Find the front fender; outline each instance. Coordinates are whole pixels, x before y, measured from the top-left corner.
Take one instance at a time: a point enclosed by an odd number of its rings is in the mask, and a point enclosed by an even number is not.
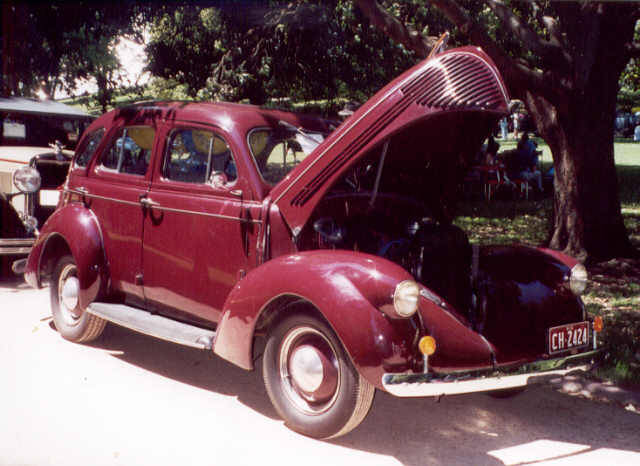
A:
[[[381,373],[408,370],[414,356],[419,328],[414,319],[391,319],[380,308],[390,305],[396,284],[411,277],[404,269],[380,257],[348,251],[321,250],[283,256],[270,261],[255,269],[239,282],[230,294],[224,306],[224,313],[217,332],[214,348],[216,354],[248,370],[253,369],[252,350],[254,332],[260,317],[274,300],[284,296],[298,297],[312,304],[322,315],[335,332],[358,370],[370,382],[381,389]]]
[[[479,280],[478,301],[484,309],[479,314],[484,315],[483,324],[483,334],[497,349],[496,359],[499,364],[504,363],[521,356],[525,356],[533,358],[545,353],[548,328],[583,321],[586,317],[584,306],[580,297],[575,295],[568,286],[568,279],[571,273],[571,268],[578,262],[568,256],[548,250],[519,246],[488,246],[480,250],[479,265]]]
[[[80,292],[79,298],[81,306],[85,307],[95,299],[104,280],[103,276],[106,270],[101,231],[97,220],[92,211],[78,204],[70,204],[54,212],[45,224],[29,255],[25,272],[25,280],[32,286],[38,288],[42,286],[42,273],[51,270],[61,255],[70,252],[76,261]]]

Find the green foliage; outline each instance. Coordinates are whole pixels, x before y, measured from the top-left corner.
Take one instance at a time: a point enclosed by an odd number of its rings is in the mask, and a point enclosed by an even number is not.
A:
[[[204,9],[193,7],[181,7],[172,11],[166,11],[155,20],[150,31],[150,40],[147,45],[146,50],[150,60],[148,68],[153,75],[178,84],[183,84],[187,95],[191,97],[196,97],[199,90],[205,88],[208,78],[226,51],[220,39],[226,35],[225,25],[221,20],[219,12],[214,8]]]
[[[12,21],[13,27],[2,30],[2,39],[5,46],[4,69],[8,74],[2,77],[4,92],[9,94],[30,96],[40,89],[51,97],[58,90],[74,91],[78,79],[95,78],[100,89],[96,100],[105,108],[120,80],[118,74],[121,66],[114,53],[114,46],[118,36],[123,35],[138,37],[137,31],[149,11],[148,6],[137,6],[130,2],[115,1],[108,4],[80,0],[75,2],[56,1],[52,2],[25,2],[3,7],[4,21]]]
[[[415,62],[415,57],[403,47],[392,43],[382,34],[376,31],[350,1],[301,1],[288,4],[269,2],[247,8],[224,2],[217,7],[201,8],[197,5],[166,6],[153,22],[147,52],[150,60],[149,69],[154,76],[185,86],[188,97],[206,97],[234,100],[246,99],[254,103],[263,104],[270,98],[288,97],[294,100],[324,99],[332,101],[342,98],[363,101],[378,89]],[[408,19],[426,8],[418,2],[398,7]]]
[[[620,87],[622,92],[628,94],[635,94],[635,100],[633,105],[639,105],[640,99],[637,92],[640,87],[640,61],[636,58],[632,58],[621,75],[619,81]],[[640,21],[636,25],[634,35],[634,40],[636,43],[640,41]]]

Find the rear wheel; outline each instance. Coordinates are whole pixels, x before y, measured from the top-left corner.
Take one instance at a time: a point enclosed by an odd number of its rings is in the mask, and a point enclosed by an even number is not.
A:
[[[375,387],[363,378],[353,366],[333,331],[322,320],[306,315],[295,315],[286,318],[276,326],[268,338],[263,357],[263,373],[265,385],[272,403],[290,428],[302,434],[317,438],[335,437],[346,434],[360,424],[368,412],[373,400]]]
[[[53,319],[58,331],[65,339],[76,342],[86,342],[96,339],[103,331],[107,321],[86,312],[79,304],[79,283],[76,264],[72,256],[66,255],[59,260],[54,270],[53,278],[50,288],[50,295]]]

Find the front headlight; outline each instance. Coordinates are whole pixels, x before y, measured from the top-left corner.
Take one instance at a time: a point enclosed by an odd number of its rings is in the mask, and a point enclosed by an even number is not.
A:
[[[582,263],[577,263],[571,270],[569,280],[569,287],[572,292],[576,295],[582,295],[585,291],[587,286],[588,280],[588,273],[586,269]]]
[[[394,308],[397,314],[402,317],[407,318],[413,315],[418,310],[418,300],[420,292],[420,286],[414,281],[410,280],[406,280],[401,282],[397,285],[393,296]]]
[[[24,193],[32,193],[39,190],[41,183],[41,178],[39,173],[34,167],[25,166],[15,171],[13,177],[13,181],[18,190]]]

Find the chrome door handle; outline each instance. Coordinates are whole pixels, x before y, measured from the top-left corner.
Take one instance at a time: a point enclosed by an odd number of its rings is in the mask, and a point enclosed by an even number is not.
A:
[[[151,208],[152,207],[157,207],[161,205],[151,199],[146,197],[142,197],[141,199],[140,197],[140,203],[145,207]]]
[[[87,195],[88,193],[88,189],[84,187],[79,187],[75,188],[75,190],[83,195]]]

